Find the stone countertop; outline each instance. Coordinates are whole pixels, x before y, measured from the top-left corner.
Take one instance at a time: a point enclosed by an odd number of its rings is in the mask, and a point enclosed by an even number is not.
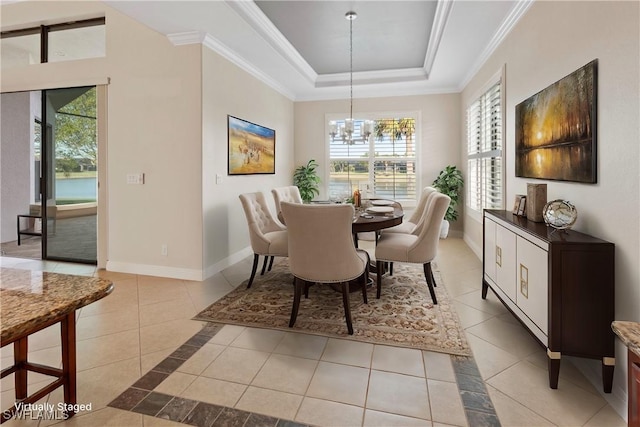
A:
[[[42,326],[106,296],[114,289],[111,281],[101,278],[6,268],[0,268],[0,302],[1,346],[6,345],[21,337],[36,331]]]
[[[614,332],[629,349],[639,357],[640,357],[640,323],[629,321],[612,321],[612,329]]]

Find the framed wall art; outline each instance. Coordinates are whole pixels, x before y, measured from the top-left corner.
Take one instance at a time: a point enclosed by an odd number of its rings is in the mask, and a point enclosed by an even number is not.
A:
[[[275,174],[275,130],[229,115],[228,116],[228,175],[271,174]]]
[[[515,170],[518,177],[590,183],[597,183],[597,159],[596,155],[597,137],[597,67],[598,63],[596,59],[527,99],[516,106]]]

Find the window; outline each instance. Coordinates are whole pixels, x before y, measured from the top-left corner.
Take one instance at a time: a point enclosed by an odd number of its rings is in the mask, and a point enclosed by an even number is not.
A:
[[[501,209],[503,205],[503,156],[502,133],[501,84],[500,80],[470,105],[467,110],[468,167],[467,172],[467,206],[471,209],[477,211],[484,209]]]
[[[416,138],[416,117],[400,118],[382,118],[373,120],[373,132],[369,138],[361,138],[365,120],[354,119],[354,142],[346,142],[338,136],[334,138],[329,137],[329,190],[328,194],[331,199],[341,199],[349,197],[357,187],[364,196],[387,198],[410,201],[416,201],[417,171],[415,142]],[[334,121],[337,128],[344,126],[344,121]]]

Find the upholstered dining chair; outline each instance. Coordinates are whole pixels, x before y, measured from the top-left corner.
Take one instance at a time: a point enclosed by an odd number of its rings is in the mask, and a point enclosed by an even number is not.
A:
[[[286,186],[272,189],[271,191],[274,198],[275,205],[276,207],[277,217],[284,225],[284,220],[280,206],[282,202],[286,202],[302,204],[303,202],[298,186]]]
[[[269,258],[271,258],[269,265],[269,272],[271,269],[275,255],[284,257],[288,256],[288,244],[286,228],[277,222],[273,217],[262,192],[255,193],[248,193],[239,195],[248,224],[251,246],[254,252],[254,257],[251,275],[247,287],[250,288],[254,279],[260,255],[265,256],[261,274],[263,276]]]
[[[307,291],[309,283],[330,283],[341,284],[343,303],[348,333],[353,335],[353,330],[349,299],[349,282],[358,279],[362,288],[363,301],[367,303],[366,287],[368,280],[369,257],[366,251],[356,250],[352,235],[352,225],[354,210],[353,205],[311,205],[283,202],[281,206],[288,232],[290,270],[294,277],[294,298],[289,326],[293,327],[296,321],[302,292]]]
[[[380,298],[382,282],[382,274],[383,262],[422,263],[425,277],[433,303],[438,304],[434,289],[435,283],[432,272],[431,263],[437,254],[441,224],[451,199],[445,195],[438,192],[433,194],[425,215],[423,227],[418,231],[410,234],[402,233],[385,233],[378,240],[375,251],[377,271],[377,298]]]
[[[438,191],[432,187],[425,187],[422,191],[417,205],[410,218],[407,220],[396,226],[381,230],[381,234],[390,233],[401,233],[410,234],[414,232],[416,228],[421,226],[424,218],[424,214],[431,195]]]

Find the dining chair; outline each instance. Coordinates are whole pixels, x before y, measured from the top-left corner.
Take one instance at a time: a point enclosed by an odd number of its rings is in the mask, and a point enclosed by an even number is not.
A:
[[[435,282],[432,271],[431,262],[436,258],[439,242],[440,226],[451,200],[447,195],[437,192],[431,195],[432,199],[425,214],[424,223],[421,229],[410,234],[402,233],[384,233],[378,240],[375,251],[377,272],[377,298],[380,298],[382,281],[383,262],[422,263],[425,277],[433,303],[437,305],[437,301],[434,288]]]
[[[272,215],[267,204],[265,196],[261,191],[255,193],[248,193],[239,195],[248,224],[251,246],[254,253],[254,257],[251,275],[247,287],[250,288],[254,279],[260,255],[265,256],[262,268],[261,275],[265,273],[268,259],[270,258],[269,270],[270,272],[275,255],[284,257],[288,256],[288,244],[286,228],[275,220]]]
[[[416,228],[420,226],[423,221],[424,215],[430,196],[438,191],[432,187],[425,187],[422,191],[417,205],[410,218],[399,225],[382,230],[380,234],[391,233],[402,233],[409,234],[413,233]]]
[[[355,210],[352,205],[344,204],[320,205],[312,205],[283,202],[281,206],[287,225],[288,233],[290,270],[294,277],[294,298],[289,326],[293,327],[296,321],[303,289],[307,292],[308,284],[320,283],[341,284],[344,309],[348,333],[352,336],[353,330],[349,299],[349,282],[358,280],[362,289],[363,302],[367,303],[367,295],[366,286],[368,282],[369,254],[365,251],[356,249],[352,236],[352,224]]]
[[[303,202],[298,186],[286,186],[272,189],[271,191],[274,198],[278,220],[284,224],[284,219],[282,215],[281,206],[280,206],[282,202],[286,202],[302,204]]]

